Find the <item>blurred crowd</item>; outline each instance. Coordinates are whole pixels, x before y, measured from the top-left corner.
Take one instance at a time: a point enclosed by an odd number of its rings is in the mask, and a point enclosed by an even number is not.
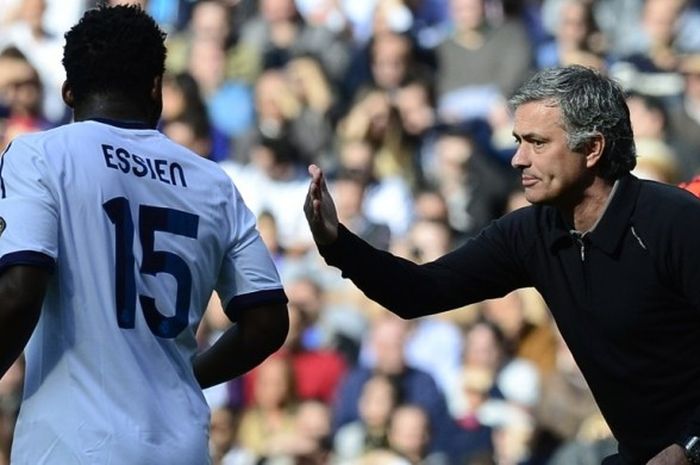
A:
[[[282,350],[248,375],[204,392],[211,407],[211,452],[214,465],[476,465],[597,464],[617,447],[572,357],[561,340],[539,295],[530,288],[468,308],[413,321],[399,320],[369,300],[334,269],[325,266],[315,250],[301,209],[308,185],[307,165],[314,162],[326,170],[342,223],[373,245],[418,262],[428,262],[458,246],[495,218],[526,204],[509,160],[516,148],[506,99],[535,69],[581,63],[615,77],[626,88],[638,155],[637,176],[675,185],[700,172],[700,1],[679,0],[148,0],[139,2],[169,35],[160,131],[225,169],[258,219],[259,230],[280,271],[290,301],[291,331]],[[59,93],[65,76],[61,64],[63,33],[95,2],[84,0],[0,0],[0,150],[19,134],[47,129],[71,121]],[[21,393],[23,366],[20,359],[0,382],[0,464],[6,463]],[[198,335],[204,348],[230,324],[214,295]]]

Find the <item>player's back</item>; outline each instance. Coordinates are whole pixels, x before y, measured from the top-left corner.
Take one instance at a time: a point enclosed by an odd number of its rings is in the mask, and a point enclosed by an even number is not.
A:
[[[230,180],[216,165],[175,144],[155,130],[126,128],[89,120],[16,140],[19,150],[34,158],[35,173],[51,195],[58,219],[56,272],[48,291],[39,324],[27,348],[27,370],[25,393],[13,449],[13,464],[72,463],[186,464],[195,465],[207,462],[208,409],[191,368],[196,348],[195,332],[209,298],[220,277],[222,260],[241,226],[236,220],[251,222],[251,216],[238,200]]]

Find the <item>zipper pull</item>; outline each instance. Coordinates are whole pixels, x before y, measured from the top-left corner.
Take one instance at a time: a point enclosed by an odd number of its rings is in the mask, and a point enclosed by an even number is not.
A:
[[[580,252],[581,261],[584,262],[585,260],[585,243],[583,239],[583,236],[577,233],[572,232],[572,235],[577,245],[579,246]]]

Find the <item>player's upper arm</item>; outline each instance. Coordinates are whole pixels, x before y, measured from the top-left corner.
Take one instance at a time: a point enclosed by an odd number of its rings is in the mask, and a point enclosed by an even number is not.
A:
[[[284,306],[285,312],[287,299],[274,263],[256,228],[256,220],[251,211],[247,208],[236,189],[231,185],[230,201],[227,212],[230,228],[228,240],[228,248],[223,260],[216,288],[221,300],[225,312],[232,321],[238,321],[240,313],[249,309],[271,306],[275,307]]]
[[[51,270],[58,255],[58,208],[50,188],[45,161],[38,151],[22,139],[17,139],[10,145],[0,159],[0,271],[13,265],[29,265]]]

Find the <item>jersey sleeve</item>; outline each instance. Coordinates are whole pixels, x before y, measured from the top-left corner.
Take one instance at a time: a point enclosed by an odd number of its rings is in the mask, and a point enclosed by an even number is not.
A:
[[[255,217],[244,203],[234,186],[228,213],[232,231],[229,247],[223,261],[217,285],[217,290],[227,315],[232,321],[236,321],[239,312],[248,308],[275,303],[286,303],[287,299],[276,268],[271,256],[262,240],[256,227]]]
[[[24,139],[16,139],[5,151],[0,160],[0,272],[11,266],[18,265],[29,265],[43,267],[53,271],[58,254],[58,210],[47,179],[45,161],[40,154]]]

